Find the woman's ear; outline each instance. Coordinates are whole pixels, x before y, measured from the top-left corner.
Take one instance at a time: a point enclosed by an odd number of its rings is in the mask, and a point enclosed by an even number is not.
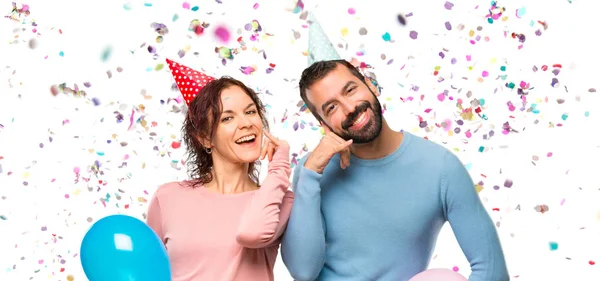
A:
[[[200,144],[205,148],[212,148],[212,144],[211,144],[210,140],[202,138],[198,136],[197,139]]]

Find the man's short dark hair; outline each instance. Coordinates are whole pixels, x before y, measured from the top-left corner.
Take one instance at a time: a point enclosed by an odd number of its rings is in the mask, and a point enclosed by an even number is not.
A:
[[[323,120],[317,113],[315,106],[308,100],[306,96],[306,92],[310,87],[323,78],[332,71],[339,65],[343,65],[355,76],[364,83],[366,84],[365,78],[361,72],[349,62],[345,60],[330,60],[328,61],[322,61],[316,62],[311,65],[302,72],[301,78],[299,82],[300,94],[301,97],[304,102],[313,115],[317,120],[322,122]]]

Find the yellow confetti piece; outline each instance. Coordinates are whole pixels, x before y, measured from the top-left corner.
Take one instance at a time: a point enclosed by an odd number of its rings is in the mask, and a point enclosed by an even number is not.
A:
[[[349,32],[347,27],[345,27],[341,29],[342,36],[344,36],[344,37],[348,35]]]
[[[73,195],[79,195],[81,193],[81,189],[76,189],[73,193]]]
[[[68,275],[67,277],[67,281],[73,281],[76,279],[72,276],[74,275]]]
[[[503,18],[502,16],[502,21],[504,22],[508,20],[508,16],[504,16]]]
[[[24,172],[23,174],[23,178],[28,178],[30,175],[30,173],[28,172]]]
[[[142,169],[145,169],[146,165],[146,163],[143,163],[142,165]]]
[[[474,30],[470,30],[469,32],[469,36],[472,37],[474,36],[475,32]]]
[[[89,154],[90,153],[94,153],[95,150],[92,148],[90,149],[88,149]]]
[[[482,186],[478,184],[476,186],[475,184],[475,189],[477,193],[481,192],[483,190],[483,186]]]
[[[142,203],[146,203],[148,201],[146,199],[142,197],[138,197],[138,202]]]
[[[493,57],[495,58],[493,58],[490,60],[490,64],[495,64],[497,62],[497,58]]]
[[[116,140],[117,136],[117,134],[112,134],[112,138]]]

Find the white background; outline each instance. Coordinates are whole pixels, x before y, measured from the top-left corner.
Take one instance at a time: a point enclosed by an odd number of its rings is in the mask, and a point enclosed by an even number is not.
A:
[[[78,255],[81,240],[93,222],[109,214],[122,213],[142,219],[151,195],[160,183],[187,178],[181,162],[184,148],[172,149],[170,142],[180,140],[181,113],[172,111],[183,106],[173,101],[161,105],[160,101],[178,97],[179,92],[171,89],[173,81],[166,64],[160,72],[153,69],[168,57],[213,76],[232,75],[264,93],[260,96],[268,105],[274,134],[290,141],[293,151],[303,156],[303,146],[311,150],[319,139],[319,132],[307,123],[315,121],[308,113],[298,113],[297,80],[306,63],[307,29],[297,13],[292,13],[293,1],[260,1],[256,10],[252,1],[190,1],[199,11],[184,10],[182,1],[153,1],[149,7],[142,1],[29,1],[31,16],[0,21],[0,217],[0,280],[66,280],[68,276],[85,281]],[[305,10],[313,10],[334,45],[348,45],[338,52],[346,59],[355,57],[372,65],[384,89],[380,99],[387,109],[385,117],[395,129],[403,129],[439,142],[456,152],[468,167],[476,184],[483,181],[482,199],[497,225],[513,280],[599,280],[600,259],[600,182],[597,177],[600,139],[598,135],[600,93],[590,91],[591,87],[599,90],[597,46],[600,35],[594,28],[598,4],[594,1],[501,1],[506,19],[489,24],[485,17],[490,11],[490,1],[459,1],[450,11],[444,8],[445,1],[337,1],[305,1]],[[459,273],[469,275],[468,264],[447,225],[440,236],[430,267],[458,268]],[[461,98],[466,108],[473,99],[486,99],[482,109],[488,120],[478,117],[462,125],[460,134],[450,134],[434,125],[448,120],[459,120],[455,99]],[[224,67],[214,50],[218,45],[239,48],[236,39],[241,36],[248,46]],[[534,104],[539,113],[523,111],[516,90],[507,89],[505,82],[530,82],[527,109]],[[86,98],[67,94],[51,95],[50,86],[63,83],[86,90]],[[213,30],[222,23],[232,31],[232,41],[223,44],[214,41]],[[211,24],[200,37],[187,29],[194,18]],[[169,30],[162,43],[155,43],[156,33],[150,26],[154,22],[166,24]],[[263,26],[255,43],[243,26],[255,19]],[[292,280],[280,261],[276,266],[276,280]],[[439,102],[436,96],[446,89],[455,100]],[[510,35],[514,32],[527,36],[522,48]],[[240,66],[255,66],[257,72],[247,76],[239,71]],[[409,15],[406,27],[397,23],[396,14]],[[470,44],[469,29],[482,37],[475,45]],[[506,122],[519,133],[502,134],[502,126]],[[10,16],[10,1],[1,2],[0,11]],[[113,49],[108,61],[101,61],[101,55],[106,48]],[[428,122],[428,130],[418,128],[418,115]],[[143,43],[157,47],[156,57],[149,54]],[[293,131],[293,122],[306,122],[306,128]],[[560,75],[551,74],[553,64],[562,64]],[[103,175],[93,173],[94,160],[99,162]],[[269,63],[277,64],[272,74],[265,74]],[[534,207],[546,204],[548,212],[537,212]],[[382,35],[389,31],[393,42],[384,42]],[[482,137],[492,129],[496,134],[488,141]],[[179,49],[190,49],[182,59],[177,56]],[[115,112],[123,114],[123,123],[116,123]],[[553,76],[561,82],[555,89],[550,84]],[[416,40],[409,39],[410,30],[419,32]],[[558,249],[551,252],[549,242],[558,242]],[[525,14],[518,18],[515,10],[525,7]],[[491,75],[477,82],[484,69]],[[75,167],[80,167],[80,179],[76,184]],[[513,112],[508,111],[509,100],[518,108]],[[434,66],[441,66],[439,76],[433,76]],[[503,186],[508,178],[514,182],[510,189]],[[531,70],[549,64],[549,71]],[[450,32],[444,28],[446,20],[453,24]],[[132,109],[135,124],[128,130]],[[358,35],[361,27],[368,29],[368,35]],[[347,12],[350,6],[357,11],[353,16]],[[37,42],[33,49],[28,46],[32,38]],[[90,99],[97,98],[101,103],[96,107]],[[539,21],[545,21],[549,26],[545,31]],[[437,54],[446,48],[445,59]],[[142,115],[147,124],[136,122]],[[468,128],[473,137],[464,137]],[[31,21],[38,23],[34,33]],[[294,40],[294,30],[301,35]],[[265,60],[259,50],[267,52]]]

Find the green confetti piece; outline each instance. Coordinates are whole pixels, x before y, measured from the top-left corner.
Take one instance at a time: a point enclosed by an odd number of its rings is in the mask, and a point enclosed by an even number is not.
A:
[[[106,47],[103,51],[101,55],[101,61],[106,62],[110,57],[112,52],[112,48],[110,47]]]
[[[159,71],[163,69],[164,68],[164,64],[161,63],[159,64],[155,67],[156,72],[157,71]]]

